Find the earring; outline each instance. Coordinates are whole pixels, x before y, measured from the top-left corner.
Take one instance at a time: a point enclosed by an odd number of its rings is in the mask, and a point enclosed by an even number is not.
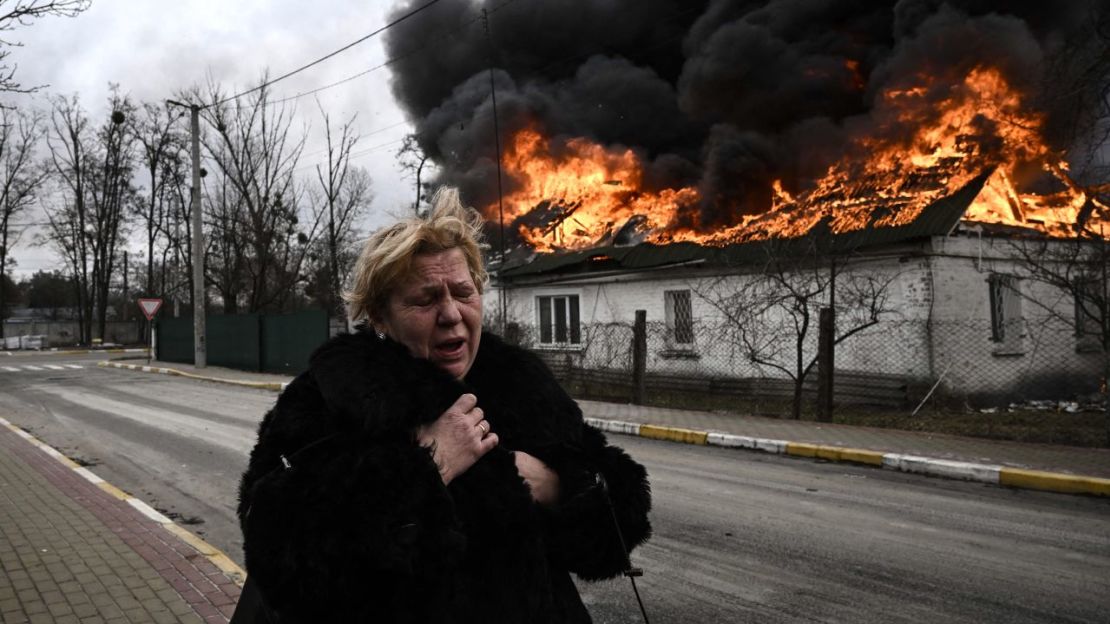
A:
[[[378,329],[375,329],[375,331],[376,335],[379,340],[384,340],[386,336],[385,337],[385,333]]]

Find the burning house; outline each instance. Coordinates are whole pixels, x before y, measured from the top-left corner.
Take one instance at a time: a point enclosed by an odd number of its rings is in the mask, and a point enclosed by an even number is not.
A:
[[[559,363],[600,372],[629,365],[628,332],[635,310],[646,310],[649,324],[648,369],[661,380],[808,379],[814,367],[821,307],[831,309],[839,377],[858,380],[860,401],[907,402],[914,387],[985,399],[1063,397],[1097,391],[1107,358],[1106,264],[1110,214],[1106,140],[1110,17],[1104,5],[1084,1],[1048,8],[1043,3],[910,0],[886,3],[688,2],[602,2],[574,8],[551,2],[491,5],[487,31],[460,7],[435,13],[436,27],[395,28],[389,45],[398,56],[394,91],[416,120],[418,144],[440,166],[439,181],[456,185],[489,219],[493,286],[486,315]],[[407,45],[443,36],[442,53],[404,55]]]

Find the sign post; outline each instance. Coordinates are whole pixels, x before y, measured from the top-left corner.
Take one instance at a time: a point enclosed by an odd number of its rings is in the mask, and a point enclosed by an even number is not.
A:
[[[150,331],[148,345],[148,365],[152,358],[155,348],[155,337],[153,319],[163,304],[163,300],[159,298],[139,298],[138,303],[142,312],[150,324]]]

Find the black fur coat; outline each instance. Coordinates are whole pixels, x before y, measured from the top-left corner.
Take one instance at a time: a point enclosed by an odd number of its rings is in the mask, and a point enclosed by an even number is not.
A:
[[[485,332],[475,362],[462,383],[428,362],[411,357],[402,345],[364,331],[335,338],[314,353],[308,370],[290,383],[260,425],[257,444],[241,482],[239,509],[247,569],[282,622],[558,623],[590,621],[569,573],[590,581],[617,576],[627,565],[597,473],[604,475],[616,517],[630,549],[649,537],[650,492],[645,469],[584,422],[579,409],[536,356]],[[437,419],[464,391],[473,393],[501,444],[445,487],[428,450],[415,443],[414,428]],[[553,509],[535,505],[510,453],[515,450],[531,453],[560,475],[560,501]]]

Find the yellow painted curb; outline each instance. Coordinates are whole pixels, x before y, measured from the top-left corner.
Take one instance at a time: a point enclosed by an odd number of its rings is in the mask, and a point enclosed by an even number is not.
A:
[[[1000,485],[1065,493],[1084,494],[1103,496],[1110,496],[1110,479],[1069,475],[1057,473],[1009,468],[1002,468],[999,472],[999,481]]]
[[[72,469],[77,469],[83,467],[73,460],[63,454],[59,459],[63,464]]]
[[[242,568],[221,551],[186,529],[173,523],[163,525],[166,529],[190,545],[202,554],[241,587],[245,582],[246,572]]]
[[[785,448],[785,454],[803,457],[817,457],[819,446],[811,444],[788,442]]]
[[[697,431],[685,429],[650,425],[640,425],[640,436],[653,439],[672,441],[700,445],[707,445],[708,432]]]
[[[102,481],[96,484],[99,488],[110,494],[120,500],[125,501],[131,497],[130,495],[113,485],[105,481]]]
[[[834,461],[842,461],[879,466],[883,466],[883,453],[861,449],[859,449],[791,442],[786,445],[785,453],[792,456],[819,458]]]

